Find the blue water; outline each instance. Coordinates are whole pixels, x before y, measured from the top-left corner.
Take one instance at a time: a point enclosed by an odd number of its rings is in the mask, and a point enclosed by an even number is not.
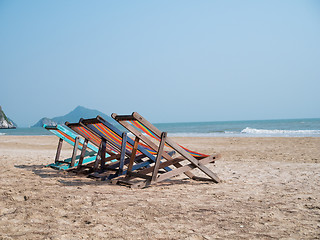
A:
[[[169,136],[174,136],[223,137],[320,137],[320,119],[291,119],[287,120],[268,120],[246,121],[231,121],[209,122],[172,123],[164,123],[156,124],[154,125],[162,131],[167,131]],[[42,128],[19,128],[15,129],[0,129],[0,135],[51,135],[50,132]]]
[[[209,122],[180,123],[169,123],[155,124],[160,130],[167,131],[172,136],[198,136],[211,137],[219,136],[259,137],[304,137],[308,136],[311,137],[320,137],[320,119],[290,119],[286,120],[266,120],[244,121],[231,121]]]

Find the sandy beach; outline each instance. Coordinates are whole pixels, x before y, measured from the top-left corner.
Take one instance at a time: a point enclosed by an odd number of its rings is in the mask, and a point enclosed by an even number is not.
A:
[[[183,176],[177,177],[167,182],[144,189],[132,189],[122,186],[116,186],[82,176],[55,170],[44,166],[54,161],[58,138],[54,136],[0,136],[0,164],[1,168],[0,181],[0,239],[138,239],[320,239],[320,138],[173,138],[179,143],[191,149],[209,154],[221,153],[223,157],[214,164],[208,165],[223,181],[218,184],[188,180]],[[62,153],[62,158],[71,157],[71,148],[65,144]]]

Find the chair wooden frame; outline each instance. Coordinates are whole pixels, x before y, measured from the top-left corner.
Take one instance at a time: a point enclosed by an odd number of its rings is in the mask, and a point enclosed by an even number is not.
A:
[[[181,174],[183,173],[193,180],[209,180],[216,183],[220,182],[219,177],[204,165],[214,162],[221,157],[220,154],[207,155],[194,152],[183,147],[174,142],[173,140],[168,137],[166,132],[162,132],[135,111],[130,115],[118,115],[113,112],[112,117],[136,137],[136,142],[141,141],[156,151],[157,151],[157,157],[154,166],[144,169],[138,171],[134,171],[129,168],[125,177],[123,178],[117,178],[112,181],[114,183],[127,184],[134,188],[142,188],[162,181]],[[164,150],[165,145],[172,148],[179,156],[174,158],[168,155]],[[197,168],[209,177],[208,178],[198,177],[189,171],[196,168]],[[159,173],[159,169],[169,166],[173,166],[176,168],[164,173]],[[140,124],[141,128],[140,130],[135,127],[129,122],[136,122]],[[150,137],[152,135],[159,141],[159,145],[155,144]],[[142,178],[142,181],[135,182],[131,180],[139,178]],[[143,134],[144,133],[148,133],[142,129],[149,130],[150,136]],[[181,163],[186,160],[190,163],[184,165]],[[160,162],[161,157],[168,161]]]
[[[82,119],[77,123],[72,123],[66,122],[66,125],[85,139],[84,144],[84,149],[87,142],[90,142],[99,148],[98,153],[98,157],[95,162],[93,167],[94,171],[93,176],[110,179],[126,173],[124,166],[129,164],[129,168],[134,170],[148,166],[155,161],[155,156],[148,152],[143,146],[139,145],[136,146],[134,141],[128,137],[126,133],[121,131],[98,115],[96,118],[88,119]],[[112,137],[113,136],[119,140],[119,142],[115,142]],[[115,171],[114,174],[105,174],[110,171]],[[81,167],[81,156],[79,162],[80,162],[78,166]],[[131,145],[131,147],[134,151],[129,150]],[[110,157],[105,157],[107,153]],[[170,171],[170,168],[166,169]]]

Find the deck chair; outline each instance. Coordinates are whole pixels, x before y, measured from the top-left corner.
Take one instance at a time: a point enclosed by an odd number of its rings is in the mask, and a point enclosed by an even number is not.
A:
[[[52,133],[59,137],[59,140],[57,149],[54,163],[47,165],[49,167],[60,170],[68,170],[77,167],[80,159],[80,155],[77,155],[77,150],[82,150],[84,142],[84,139],[70,130],[66,127],[58,124],[57,126],[48,126],[44,123],[43,127]],[[81,164],[86,164],[93,163],[96,159],[96,155],[99,149],[90,143],[87,147],[88,150],[86,151]],[[73,146],[72,157],[60,161],[60,155],[62,147],[64,141],[68,143]]]
[[[216,183],[220,182],[218,176],[208,169],[205,165],[213,162],[221,157],[220,154],[207,155],[190,150],[176,143],[168,137],[166,132],[162,132],[136,112],[133,112],[132,115],[118,115],[113,112],[112,117],[135,136],[135,142],[142,142],[157,152],[157,156],[155,164],[153,166],[137,171],[129,168],[125,177],[113,179],[113,183],[117,183],[129,185],[133,188],[141,188],[149,186],[151,184],[157,183],[183,173],[193,180],[209,180]],[[205,174],[209,178],[198,177],[189,171],[196,168]],[[164,151],[165,147],[173,149],[177,153],[174,158],[170,156]],[[168,172],[160,173],[158,170],[169,166],[174,169]],[[158,161],[163,157],[167,160],[163,162]]]
[[[125,166],[130,163],[130,168],[135,170],[148,166],[156,160],[155,156],[156,152],[152,149],[145,145],[134,145],[136,144],[126,133],[121,131],[98,115],[96,118],[88,119],[80,119],[79,123],[72,123],[66,122],[65,124],[74,131],[85,138],[84,147],[86,143],[90,142],[99,148],[98,152],[99,158],[96,159],[94,166],[94,173],[90,176],[106,179],[111,179],[126,173]],[[105,153],[109,154],[109,157],[105,157]],[[170,171],[170,168],[166,168],[165,171]],[[169,154],[173,155],[174,151]],[[134,152],[131,150],[136,149]]]

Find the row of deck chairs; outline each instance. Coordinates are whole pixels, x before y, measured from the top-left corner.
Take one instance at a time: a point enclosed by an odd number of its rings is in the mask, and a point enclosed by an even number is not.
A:
[[[59,141],[55,158],[55,162],[49,165],[54,168],[66,170],[71,169],[75,169],[79,171],[84,168],[88,168],[92,169],[91,176],[109,180],[114,184],[121,184],[130,186],[133,188],[143,188],[153,184],[158,183],[178,175],[183,174],[192,179],[197,180],[208,180],[217,183],[220,181],[217,175],[204,165],[209,163],[213,163],[220,158],[220,154],[207,155],[190,150],[178,144],[168,137],[166,132],[162,132],[140,115],[134,111],[131,115],[122,115],[112,114],[112,118],[128,130],[128,133],[123,132],[100,116],[90,119],[82,119],[77,123],[64,123],[67,127],[60,125],[53,127],[44,125],[45,128],[59,137]],[[60,154],[64,140],[73,146],[73,152],[71,158],[60,160]],[[197,168],[207,177],[199,177],[190,171]],[[81,151],[80,155],[76,155],[78,150]]]

